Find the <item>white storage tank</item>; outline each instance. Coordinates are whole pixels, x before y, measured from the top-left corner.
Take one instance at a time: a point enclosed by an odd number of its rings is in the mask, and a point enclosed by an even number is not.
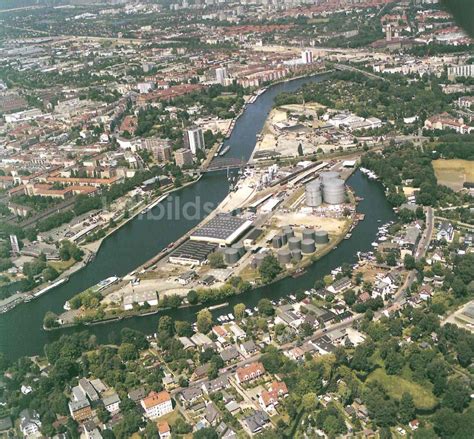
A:
[[[281,248],[283,244],[282,243],[282,239],[281,235],[275,235],[272,239],[272,247],[278,249],[276,248]]]
[[[321,180],[317,179],[305,185],[305,202],[306,206],[311,207],[316,207],[322,204],[321,181]]]
[[[345,199],[345,184],[344,180],[337,178],[333,178],[323,182],[323,199],[325,203],[330,204],[340,204],[344,203]]]
[[[254,257],[252,266],[253,265],[256,267],[260,267],[261,263],[262,265],[263,259],[268,255],[265,253],[259,253]]]
[[[339,178],[340,176],[340,174],[338,172],[334,171],[327,171],[320,173],[320,175],[321,183],[323,184],[327,181],[331,179]]]

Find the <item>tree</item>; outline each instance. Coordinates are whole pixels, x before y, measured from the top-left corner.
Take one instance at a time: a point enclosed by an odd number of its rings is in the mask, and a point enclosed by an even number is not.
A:
[[[233,309],[236,320],[241,320],[244,318],[245,314],[245,304],[241,303],[239,303],[235,305]]]
[[[169,316],[161,316],[159,320],[158,328],[158,332],[166,334],[168,337],[172,337],[174,333],[174,324],[172,318]]]
[[[348,290],[347,290],[343,293],[343,297],[345,302],[348,306],[352,306],[356,301],[357,298],[355,293],[354,290],[350,289]]]
[[[212,315],[210,311],[206,308],[198,312],[197,317],[197,327],[198,331],[205,334],[209,332],[212,326]]]
[[[199,299],[198,294],[195,290],[190,290],[187,295],[187,297],[188,303],[192,305],[197,304]]]
[[[214,268],[223,268],[226,266],[224,262],[223,254],[219,252],[212,252],[208,257],[209,262],[211,267]]]
[[[275,256],[271,255],[267,255],[263,260],[259,268],[259,272],[262,278],[263,282],[267,283],[272,281],[282,270],[282,268],[279,263]]]
[[[399,406],[399,417],[401,423],[406,424],[415,418],[415,412],[416,410],[413,398],[411,394],[405,391],[402,395]]]
[[[120,347],[119,348],[118,353],[119,355],[123,361],[128,361],[133,360],[138,358],[138,353],[137,349],[133,344],[129,343],[122,343]]]
[[[469,386],[462,381],[460,378],[449,380],[445,393],[445,394],[442,400],[442,406],[453,410],[457,412],[460,412],[469,404],[470,398]]]
[[[412,270],[416,268],[416,263],[415,259],[412,255],[408,254],[407,253],[404,257],[404,267],[408,270]]]
[[[274,309],[272,304],[270,300],[265,298],[262,298],[258,303],[257,307],[260,314],[266,316],[272,316],[274,313]]]
[[[302,401],[303,406],[307,411],[314,409],[316,406],[317,398],[315,393],[311,392],[304,395],[303,394]]]
[[[59,326],[58,317],[56,314],[50,311],[48,311],[45,315],[43,320],[43,324],[45,328],[50,328],[57,327]]]
[[[211,427],[205,427],[193,433],[193,439],[218,439],[218,435],[216,431]]]
[[[303,156],[304,154],[302,143],[299,143],[298,147],[298,151],[297,151],[299,156]]]
[[[397,264],[397,260],[396,256],[394,252],[389,252],[386,257],[386,261],[387,265],[392,266],[396,266]]]
[[[192,326],[189,322],[185,321],[175,321],[174,325],[176,334],[180,337],[188,337],[192,336],[193,333]]]

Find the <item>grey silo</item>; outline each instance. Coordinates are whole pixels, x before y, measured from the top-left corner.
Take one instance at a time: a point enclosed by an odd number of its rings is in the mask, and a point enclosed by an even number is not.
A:
[[[315,235],[315,233],[314,229],[310,228],[306,228],[308,229],[304,229],[302,233],[302,239],[314,239]]]
[[[258,253],[254,258],[255,263],[258,268],[262,263],[263,261],[263,259],[268,255],[263,253]]]
[[[338,178],[334,178],[328,180],[323,183],[323,199],[325,203],[330,204],[340,204],[344,203],[345,199],[345,184],[344,180]]]
[[[292,259],[297,262],[302,260],[302,253],[300,249],[294,249],[296,250],[292,250],[291,253]]]
[[[288,240],[286,235],[283,231],[277,236],[280,236],[281,240],[283,246],[287,244]]]
[[[305,204],[310,207],[316,207],[322,204],[321,181],[320,179],[316,179],[305,186]]]
[[[242,242],[238,242],[234,244],[233,243],[232,248],[233,248],[237,249],[239,253],[239,257],[242,257],[245,253],[245,248]]]
[[[287,240],[292,237],[294,237],[294,233],[293,229],[289,226],[287,226],[282,229],[282,233],[286,236]]]
[[[277,254],[277,258],[280,263],[283,264],[287,264],[291,262],[291,254],[290,250],[286,248],[281,248],[283,249],[278,250]]]
[[[340,177],[340,174],[338,172],[334,171],[325,171],[327,172],[323,172],[320,174],[320,178],[323,185],[324,185],[325,182],[331,179],[338,178]]]
[[[275,248],[281,248],[283,244],[281,235],[275,235],[272,239],[272,247]]]
[[[296,237],[289,238],[288,243],[288,245],[290,250],[299,249],[301,248],[301,239]]]
[[[315,245],[315,241],[312,239],[303,239],[301,242],[301,249],[302,253],[307,254],[314,253],[316,248]]]
[[[231,247],[230,248],[226,248],[224,251],[224,262],[228,265],[232,265],[236,263],[237,263],[240,258],[239,250],[235,248]]]
[[[324,230],[320,230],[315,232],[315,243],[318,244],[325,244],[329,242],[329,239],[328,232]]]

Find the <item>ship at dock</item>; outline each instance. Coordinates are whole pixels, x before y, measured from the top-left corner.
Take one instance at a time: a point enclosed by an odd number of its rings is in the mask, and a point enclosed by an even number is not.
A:
[[[223,156],[230,150],[231,146],[229,145],[225,146],[221,151],[219,151],[218,155],[222,157]]]

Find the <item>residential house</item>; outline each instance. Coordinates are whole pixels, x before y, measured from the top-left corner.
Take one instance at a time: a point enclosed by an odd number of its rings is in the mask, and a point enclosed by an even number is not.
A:
[[[454,235],[454,229],[452,225],[448,222],[442,222],[440,226],[436,236],[438,241],[444,240],[448,242],[452,242]]]
[[[220,422],[221,418],[220,412],[219,411],[212,401],[211,403],[207,404],[206,408],[205,409],[205,413],[204,418],[209,426],[215,426]]]
[[[375,284],[372,291],[372,296],[375,297],[380,297],[385,298],[386,295],[391,293],[391,289],[389,284],[388,284],[383,281],[379,281],[375,283]]]
[[[141,400],[145,398],[146,394],[144,388],[137,388],[130,391],[129,392],[127,396],[130,399],[136,403],[138,404],[140,401]]]
[[[104,397],[102,401],[103,401],[104,406],[109,413],[114,414],[118,413],[120,410],[120,399],[116,392],[108,396]]]
[[[157,426],[158,430],[159,438],[162,439],[167,439],[171,437],[171,433],[169,424],[165,421],[161,422],[159,422]]]
[[[235,339],[242,339],[246,337],[246,334],[236,323],[232,323],[229,327],[229,328],[233,335]]]
[[[39,432],[42,424],[40,420],[40,415],[36,410],[30,409],[25,409],[20,412],[20,429],[23,435],[26,436],[35,434]]]
[[[220,352],[220,356],[225,363],[229,363],[240,358],[240,354],[236,347],[237,346],[231,346],[227,348]]]
[[[419,290],[419,298],[425,301],[432,297],[433,292],[433,288],[429,285],[422,285]]]
[[[246,417],[242,420],[242,424],[246,432],[252,436],[259,433],[270,424],[270,419],[266,412],[262,411],[256,411],[250,415]]]
[[[179,394],[179,395],[184,404],[188,405],[187,406],[191,405],[200,398],[203,394],[203,393],[200,387],[194,386],[196,387],[192,387],[184,388]]]
[[[253,340],[249,340],[240,344],[240,349],[246,358],[250,357],[256,353],[258,352],[258,348],[256,344],[255,344]]]
[[[279,399],[288,395],[288,390],[286,385],[284,382],[276,381],[271,384],[269,390],[265,390],[260,394],[259,399],[259,403],[262,408],[266,411],[273,411],[278,403]]]
[[[70,401],[68,404],[69,410],[71,415],[74,420],[80,423],[92,417],[92,410],[89,401],[85,399],[74,401]]]
[[[236,380],[239,384],[251,381],[265,374],[265,368],[261,362],[254,362],[241,367],[237,368],[235,376],[236,376]]]
[[[91,402],[98,401],[100,398],[97,392],[88,379],[84,378],[81,378],[78,383],[78,387],[84,392]]]
[[[203,383],[201,387],[204,393],[208,394],[216,392],[221,390],[229,386],[229,384],[228,377],[224,375],[216,378],[207,382]]]
[[[145,416],[151,419],[164,415],[171,412],[173,410],[171,398],[170,394],[166,391],[156,392],[152,391],[147,397],[141,400],[141,405],[145,411]]]
[[[334,282],[334,283],[327,288],[327,290],[334,294],[338,294],[341,293],[347,289],[349,289],[352,285],[351,279],[348,277],[342,277]]]

